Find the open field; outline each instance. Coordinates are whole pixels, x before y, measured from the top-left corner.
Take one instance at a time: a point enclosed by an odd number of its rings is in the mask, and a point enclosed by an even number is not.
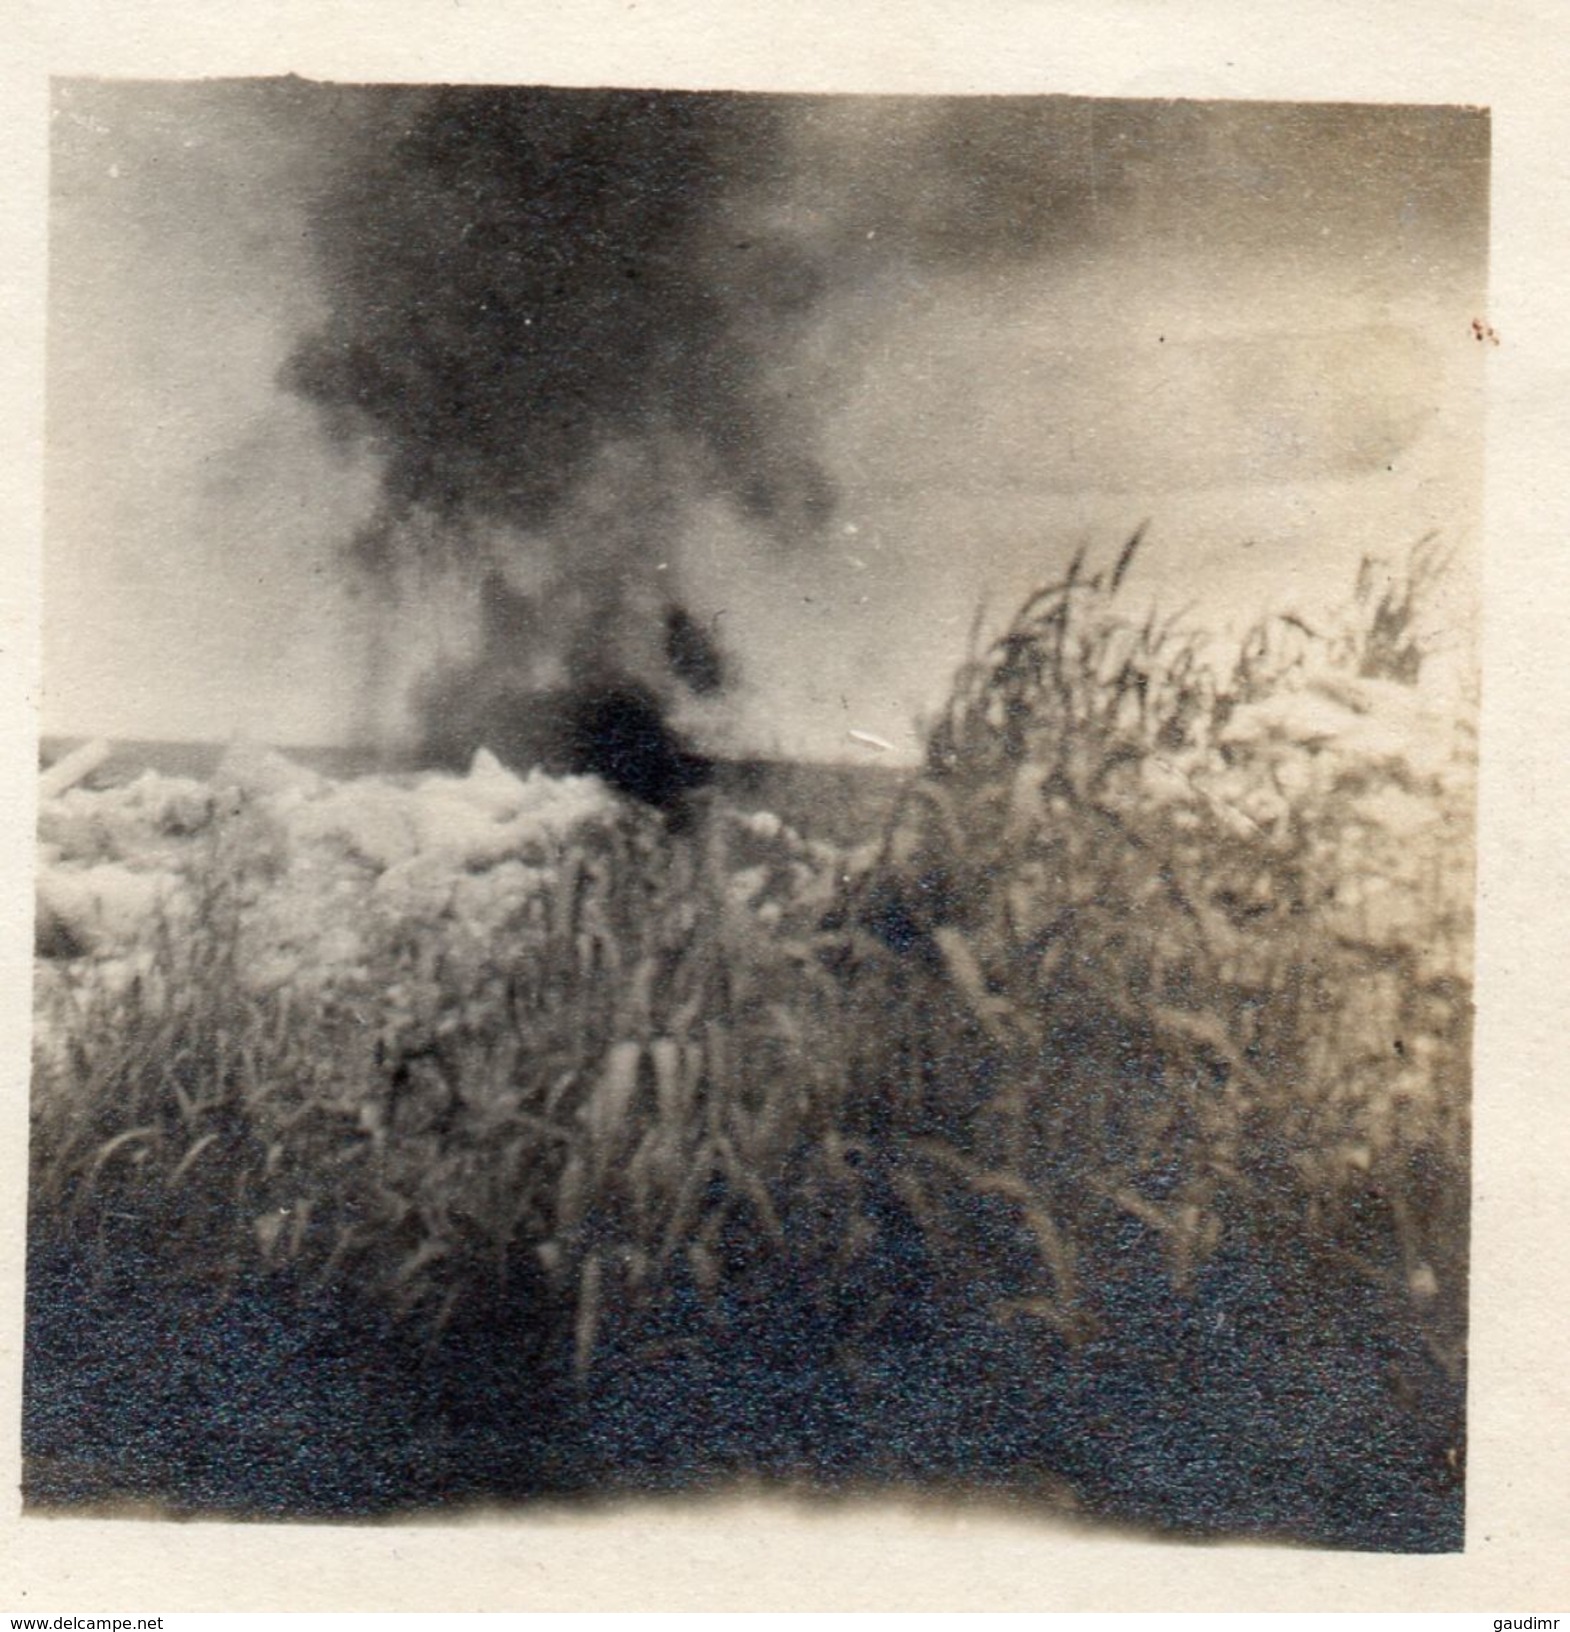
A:
[[[25,1430],[28,1500],[40,1508],[124,1498],[172,1510],[345,1517],[440,1503],[697,1487],[756,1477],[848,1492],[899,1484],[1007,1493],[1062,1513],[1370,1549],[1452,1550],[1462,1543],[1475,745],[1468,707],[1428,696],[1419,602],[1429,564],[1366,570],[1336,630],[1272,619],[1235,643],[1121,611],[1119,563],[1042,589],[959,676],[919,772],[866,785],[864,813],[832,811],[806,771],[711,790],[685,832],[581,779],[519,778],[486,756],[464,777],[327,775],[256,751],[178,775],[66,788],[43,803]]]

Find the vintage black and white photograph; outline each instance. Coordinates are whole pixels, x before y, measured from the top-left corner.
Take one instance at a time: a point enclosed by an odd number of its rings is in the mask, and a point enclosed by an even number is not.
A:
[[[737,1491],[837,1506],[890,1497],[1010,1514],[1049,1529],[1381,1553],[1456,1553],[1465,1541],[1476,774],[1491,120],[1473,106],[71,77],[52,87],[42,665],[22,1439],[28,1513],[325,1522],[660,1504]]]

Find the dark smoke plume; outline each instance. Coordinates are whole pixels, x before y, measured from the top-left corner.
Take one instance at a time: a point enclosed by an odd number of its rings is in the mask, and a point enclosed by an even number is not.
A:
[[[483,742],[517,763],[599,773],[623,791],[674,813],[708,771],[667,722],[672,684],[700,697],[722,689],[728,665],[709,634],[682,604],[675,572],[663,607],[652,600],[648,574],[695,497],[719,496],[780,539],[809,536],[829,518],[834,494],[812,451],[806,410],[769,382],[769,366],[810,316],[822,290],[812,255],[788,234],[768,232],[762,202],[787,190],[786,105],[766,97],[462,88],[431,91],[373,161],[359,166],[317,216],[316,235],[331,316],[292,358],[288,383],[324,409],[338,436],[367,441],[384,459],[382,502],[354,550],[360,565],[386,584],[411,562],[458,569],[481,583],[483,619],[477,659],[426,680],[423,711],[427,753],[459,759]],[[505,552],[529,538],[544,567],[533,594],[521,595],[507,583]]]
[[[368,565],[390,565],[419,518],[458,548],[472,522],[549,525],[607,445],[634,441],[658,462],[668,448],[750,515],[783,527],[810,528],[832,507],[827,482],[760,373],[784,331],[809,311],[819,291],[812,263],[781,240],[759,247],[750,223],[751,202],[780,181],[782,107],[768,98],[652,93],[462,88],[438,90],[382,157],[337,192],[316,225],[332,316],[292,360],[290,383],[333,415],[343,434],[366,436],[386,457],[384,505],[359,545]],[[658,473],[638,502],[658,503]]]
[[[726,668],[723,656],[710,633],[682,607],[672,606],[665,616],[665,657],[670,670],[697,695],[708,695],[719,691],[725,683]]]
[[[533,598],[510,591],[500,573],[491,572],[483,584],[484,634],[479,660],[428,678],[421,698],[428,756],[435,763],[460,771],[475,747],[484,745],[508,763],[560,775],[595,774],[622,793],[667,814],[676,830],[686,825],[692,814],[691,796],[713,780],[713,761],[696,751],[670,726],[660,695],[646,682],[598,664],[593,653],[577,654],[568,684],[540,684],[510,656],[550,644],[549,613]],[[673,608],[666,630],[682,629],[696,645],[666,652],[671,671],[694,692],[722,684],[719,655],[687,613]],[[702,666],[697,677],[684,666],[695,660]]]

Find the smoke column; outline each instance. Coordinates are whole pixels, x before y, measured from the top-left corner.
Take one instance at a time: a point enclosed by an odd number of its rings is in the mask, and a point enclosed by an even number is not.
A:
[[[818,295],[814,267],[779,235],[760,243],[753,201],[780,187],[782,106],[766,98],[445,88],[430,95],[379,160],[333,194],[315,232],[333,315],[292,358],[288,382],[326,410],[338,437],[367,439],[383,456],[383,499],[354,545],[360,567],[390,581],[413,561],[479,583],[484,640],[476,663],[429,677],[424,704],[428,745],[462,756],[482,735],[493,747],[564,769],[598,769],[637,795],[665,804],[700,774],[663,722],[662,684],[675,680],[696,696],[720,690],[725,665],[714,640],[682,605],[672,558],[693,496],[715,495],[782,543],[810,535],[826,521],[834,502],[799,409],[767,387],[767,366]]]

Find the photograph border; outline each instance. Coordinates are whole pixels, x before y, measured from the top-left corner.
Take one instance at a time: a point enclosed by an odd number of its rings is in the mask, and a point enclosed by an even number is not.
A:
[[[1377,17],[1341,0],[1268,10],[1220,0],[1158,10],[1132,1],[971,8],[928,0],[899,7],[817,1],[788,13],[747,0],[622,5],[460,4],[438,21],[427,5],[92,5],[26,3],[8,24],[2,127],[14,188],[3,210],[5,347],[0,380],[9,412],[0,482],[12,551],[0,596],[6,853],[17,871],[0,919],[6,1117],[0,1151],[0,1596],[15,1612],[130,1613],[224,1609],[620,1609],[1407,1610],[1552,1611],[1570,1586],[1564,1374],[1570,1288],[1560,1244],[1568,1237],[1556,975],[1567,908],[1563,850],[1570,573],[1564,548],[1567,344],[1558,309],[1570,281],[1563,221],[1570,218],[1570,108],[1562,107],[1570,32],[1547,4],[1472,8],[1455,0]],[[404,1524],[280,1526],[19,1515],[21,1267],[25,1217],[32,834],[36,770],[48,79],[57,76],[180,78],[285,73],[315,78],[826,91],[1010,92],[1213,99],[1458,103],[1491,109],[1494,176],[1490,278],[1489,445],[1483,560],[1485,641],[1467,1552],[1435,1557],[1326,1553],[1274,1544],[1165,1542],[1097,1526],[1067,1528],[999,1507],[901,1499],[814,1503],[762,1494],[628,1504],[592,1514],[557,1508]]]

